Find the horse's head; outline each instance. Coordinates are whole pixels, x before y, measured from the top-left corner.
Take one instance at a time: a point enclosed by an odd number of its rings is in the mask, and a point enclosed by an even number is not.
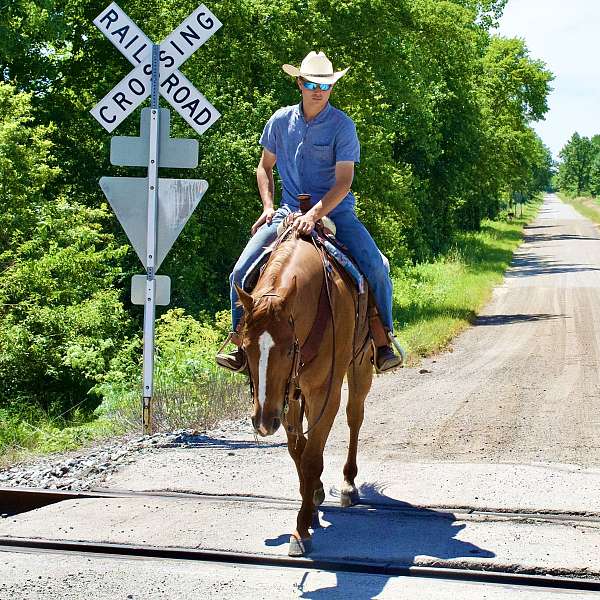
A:
[[[246,353],[253,392],[253,408],[252,421],[255,431],[263,437],[274,434],[281,424],[286,396],[294,391],[288,389],[299,356],[291,309],[295,291],[295,282],[291,287],[261,295],[255,298],[238,287],[237,292],[245,312],[245,323],[241,333],[242,347]]]

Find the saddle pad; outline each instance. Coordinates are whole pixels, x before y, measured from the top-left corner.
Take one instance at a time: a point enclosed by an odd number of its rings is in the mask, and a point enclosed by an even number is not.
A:
[[[326,250],[327,254],[333,258],[355,281],[359,294],[362,294],[366,292],[365,278],[353,261],[341,250],[325,238],[320,236],[313,230],[312,235],[319,244]]]
[[[318,235],[314,229],[311,235],[316,241],[320,245],[325,249],[326,253],[336,261],[350,276],[355,282],[359,294],[366,293],[366,288],[365,277],[354,263],[342,250],[335,246],[327,239]],[[261,269],[266,263],[276,243],[276,242],[264,248],[260,254],[252,264],[245,275],[242,280],[242,289],[250,294],[255,286],[260,275]]]

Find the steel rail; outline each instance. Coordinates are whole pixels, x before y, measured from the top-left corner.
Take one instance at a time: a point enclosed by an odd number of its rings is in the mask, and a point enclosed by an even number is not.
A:
[[[224,551],[121,544],[6,537],[0,537],[0,552],[15,552],[32,550],[65,553],[88,556],[92,555],[117,558],[137,558],[190,561],[265,567],[281,567],[314,571],[347,572],[370,575],[419,577],[424,578],[492,584],[585,591],[600,591],[600,580],[564,577],[553,575],[543,575],[525,572],[509,572],[498,570],[478,570],[459,568],[431,566],[415,566],[390,562],[380,562],[341,560],[322,558],[296,558]]]
[[[288,567],[317,570],[339,571],[392,576],[413,576],[487,583],[501,583],[507,585],[532,586],[561,589],[600,591],[600,580],[568,577],[567,573],[556,571],[540,574],[540,570],[534,568],[517,572],[506,571],[506,567],[482,564],[466,569],[460,567],[427,565],[419,566],[387,562],[352,561],[329,559],[294,558],[222,551],[91,542],[6,537],[0,537],[0,551],[53,551],[118,557],[123,558],[129,557],[214,562],[229,564]],[[186,499],[192,501],[216,501],[270,503],[295,508],[298,502],[290,499],[261,496],[244,496],[189,493],[179,491],[163,492],[137,492],[122,490],[67,491],[27,488],[0,488],[0,513],[11,507],[17,514],[66,500],[146,497]],[[360,511],[377,509],[426,518],[457,518],[457,507],[437,507],[399,506],[384,502],[358,504],[352,509]],[[486,511],[467,509],[463,516],[471,516],[546,520],[599,522],[600,519],[584,515]],[[347,510],[331,503],[326,503],[327,510]]]
[[[87,491],[74,491],[18,487],[0,487],[0,514],[18,514],[46,506],[54,503],[69,500],[90,499],[131,498],[139,497],[172,498],[206,502],[212,501],[262,503],[276,504],[296,508],[300,500],[268,496],[224,494],[212,494],[197,492],[173,491],[141,491],[98,489]],[[459,518],[466,520],[475,517],[491,520],[512,520],[552,522],[574,522],[594,524],[600,524],[600,514],[591,512],[543,511],[532,512],[524,510],[480,509],[466,506],[418,505],[407,505],[401,502],[371,502],[367,498],[353,506],[352,511],[368,511],[373,509],[393,512],[419,518]],[[348,510],[332,502],[325,502],[321,507],[331,511],[344,511]]]

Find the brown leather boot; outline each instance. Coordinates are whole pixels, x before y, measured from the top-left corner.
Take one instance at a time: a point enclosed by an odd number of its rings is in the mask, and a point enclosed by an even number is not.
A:
[[[247,366],[247,360],[245,352],[239,345],[239,335],[235,332],[231,332],[221,347],[215,358],[217,365],[234,372],[242,372],[246,370]],[[226,353],[222,352],[223,348],[230,342],[239,346],[234,352]]]
[[[375,350],[374,361],[375,369],[377,373],[382,373],[391,371],[403,365],[403,357],[395,354],[390,344],[390,340],[381,319],[375,304],[371,303],[369,307],[369,327]]]
[[[395,354],[390,345],[376,347],[375,355],[375,365],[377,373],[382,373],[391,371],[401,366],[403,361],[401,356]]]

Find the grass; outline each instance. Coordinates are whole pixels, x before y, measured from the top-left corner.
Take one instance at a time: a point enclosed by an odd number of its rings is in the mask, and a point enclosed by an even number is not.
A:
[[[54,418],[47,414],[41,413],[25,418],[18,414],[11,414],[4,410],[0,410],[0,468],[4,468],[33,456],[76,449],[94,442],[124,433],[115,422],[103,419],[96,419],[90,420],[90,416],[78,413],[69,415],[68,419]]]
[[[107,397],[94,414],[72,414],[59,419],[40,413],[26,419],[21,415],[12,415],[0,408],[0,469],[36,456],[79,449],[108,439],[141,432],[141,386],[113,386],[107,391]],[[158,364],[153,401],[153,430],[157,432],[184,429],[204,431],[212,427],[225,418],[235,418],[247,414],[249,403],[248,388],[243,380],[226,374],[211,374],[207,377],[200,377],[186,385],[161,378]]]
[[[539,209],[541,199],[525,206],[522,217],[507,221],[484,221],[479,232],[458,234],[449,252],[434,261],[408,268],[394,278],[394,317],[398,338],[409,353],[409,364],[417,364],[420,358],[445,350],[455,336],[471,324],[478,313],[490,299],[494,287],[502,282],[504,272],[511,262],[514,250],[520,244],[524,225],[531,221]]]
[[[233,418],[247,413],[249,404],[248,387],[244,380],[217,368],[213,358],[229,318],[229,313],[218,314],[214,323],[200,323],[180,309],[173,309],[162,315],[156,326],[156,349],[153,406],[153,428],[155,432],[183,429],[206,430],[225,418]],[[0,468],[27,459],[32,456],[76,449],[108,438],[141,432],[141,340],[137,339],[125,344],[104,382],[96,387],[95,392],[102,396],[102,402],[93,414],[86,414],[78,409],[55,415],[36,410],[31,412],[12,413],[7,409],[0,409]]]
[[[572,206],[583,216],[589,219],[596,224],[600,224],[600,205],[597,198],[583,196],[581,197],[571,197],[564,193],[558,193],[559,198],[564,202]]]
[[[409,353],[409,364],[418,364],[420,358],[445,350],[455,336],[467,327],[490,298],[493,288],[500,283],[516,248],[520,244],[524,225],[534,217],[540,205],[539,200],[526,206],[522,217],[512,220],[485,221],[479,232],[458,234],[449,251],[435,260],[404,269],[394,277],[394,318],[399,339]],[[245,379],[219,371],[212,359],[227,327],[228,313],[220,313],[214,325],[201,324],[179,309],[164,314],[157,324],[157,355],[153,420],[156,432],[185,429],[205,430],[224,418],[247,414],[249,398]],[[132,372],[115,370],[111,378],[99,387],[104,399],[94,415],[85,415],[77,412],[57,418],[38,414],[33,418],[25,418],[0,410],[0,468],[35,455],[75,449],[107,438],[140,431],[141,402],[138,365]],[[132,355],[139,356],[139,347],[135,347]]]

